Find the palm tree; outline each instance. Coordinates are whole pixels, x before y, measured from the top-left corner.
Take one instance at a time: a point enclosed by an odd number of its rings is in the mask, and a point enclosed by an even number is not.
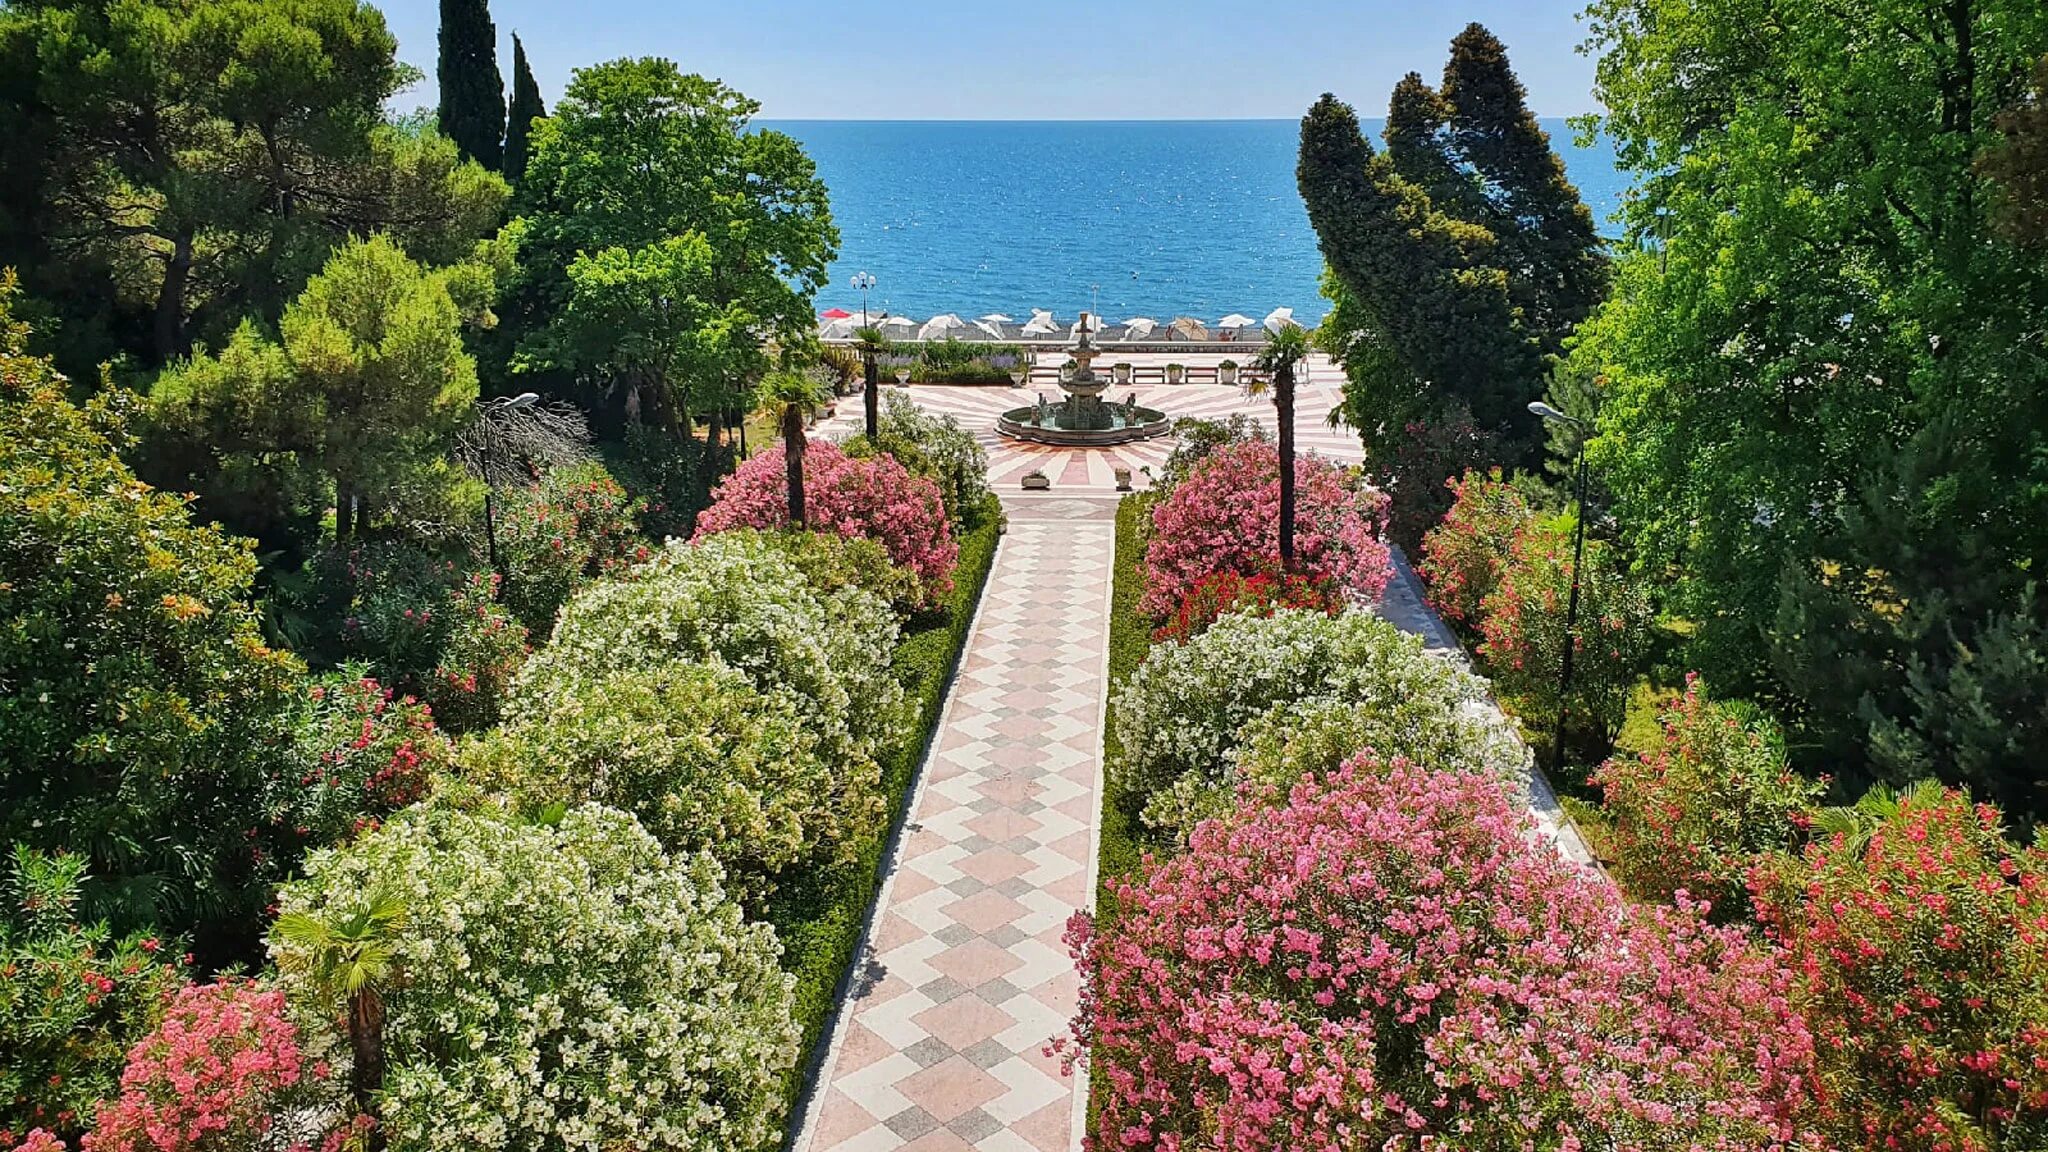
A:
[[[798,370],[780,370],[767,376],[761,384],[760,401],[763,409],[776,417],[783,437],[788,491],[787,500],[791,524],[800,529],[805,527],[803,460],[806,445],[805,426],[809,413],[829,399],[829,391],[810,375]]]
[[[1294,432],[1295,370],[1311,349],[1307,332],[1298,326],[1287,325],[1274,332],[1251,363],[1259,372],[1247,386],[1254,395],[1271,387],[1276,408],[1280,478],[1279,546],[1283,572],[1294,571],[1295,472],[1294,461]]]
[[[1851,805],[1821,808],[1813,817],[1813,831],[1821,835],[1843,835],[1845,849],[1860,856],[1878,827],[1908,808],[1928,806],[1936,802],[1944,787],[1937,781],[1922,778],[1896,790],[1883,783],[1874,785]]]
[[[889,340],[878,327],[864,326],[854,331],[853,336],[864,363],[864,401],[865,433],[871,442],[878,438],[879,399],[877,358],[890,350]]]
[[[385,1067],[383,1036],[385,1020],[384,992],[393,974],[396,943],[406,921],[406,910],[397,895],[381,889],[372,892],[364,907],[342,919],[325,919],[299,912],[280,915],[275,927],[281,938],[305,950],[301,962],[317,988],[327,997],[344,1000],[347,1007],[347,1030],[352,1052],[351,1089],[358,1112],[374,1117],[375,1096],[383,1086]]]

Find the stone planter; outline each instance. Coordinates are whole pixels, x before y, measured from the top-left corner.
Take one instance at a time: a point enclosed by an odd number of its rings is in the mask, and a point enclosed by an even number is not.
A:
[[[1113,377],[1115,383],[1122,385],[1131,383],[1133,376],[1133,366],[1127,362],[1120,362],[1112,365]]]
[[[1219,383],[1226,385],[1237,385],[1239,376],[1239,365],[1233,360],[1224,360],[1218,365]]]
[[[1127,467],[1118,467],[1113,470],[1117,491],[1128,492],[1132,490],[1132,471]]]
[[[1185,383],[1186,373],[1186,365],[1177,363],[1170,363],[1165,366],[1165,376],[1167,384],[1176,385]]]
[[[1051,486],[1050,480],[1043,472],[1035,470],[1023,477],[1022,484],[1023,489],[1029,491],[1038,491],[1049,490]]]

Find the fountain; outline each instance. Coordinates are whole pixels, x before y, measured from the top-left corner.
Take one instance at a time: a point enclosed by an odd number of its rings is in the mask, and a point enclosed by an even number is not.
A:
[[[997,419],[997,430],[1002,434],[1020,440],[1063,446],[1107,446],[1163,435],[1171,425],[1163,411],[1137,406],[1134,392],[1121,404],[1105,402],[1104,395],[1112,381],[1093,372],[1092,363],[1100,354],[1090,340],[1097,317],[1083,312],[1076,342],[1071,352],[1074,367],[1071,375],[1063,375],[1059,385],[1066,398],[1049,404],[1041,393],[1036,404],[1009,410]]]

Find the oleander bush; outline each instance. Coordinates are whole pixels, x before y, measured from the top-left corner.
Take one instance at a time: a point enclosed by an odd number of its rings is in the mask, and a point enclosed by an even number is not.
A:
[[[949,588],[958,553],[937,482],[913,475],[890,455],[856,458],[829,441],[813,440],[805,450],[804,477],[806,528],[877,540],[886,548],[892,561],[919,577],[921,603],[932,603]],[[752,456],[716,489],[711,506],[698,518],[696,539],[737,528],[776,529],[789,525],[787,480],[782,453],[768,452]]]
[[[798,1057],[788,978],[777,967],[779,948],[771,928],[747,923],[709,856],[672,857],[626,813],[583,804],[546,823],[514,821],[492,812],[436,803],[415,807],[341,849],[314,854],[305,878],[285,886],[279,897],[284,916],[344,924],[380,899],[402,910],[402,922],[389,934],[383,1045],[389,1073],[378,1105],[392,1148],[555,1150],[624,1147],[740,1152],[771,1147],[782,1133],[781,1079]],[[306,933],[276,933],[270,945],[284,989],[310,1018],[336,1020],[342,1013]]]
[[[650,554],[635,528],[635,503],[601,465],[591,464],[550,470],[528,487],[507,493],[499,501],[496,530],[504,579],[499,600],[534,636],[544,639],[551,630],[557,611],[574,590],[590,580],[615,574]]]
[[[987,478],[988,457],[980,442],[950,413],[931,413],[900,392],[887,392],[881,397],[877,443],[870,445],[863,434],[846,444],[846,452],[856,456],[869,455],[875,448],[890,455],[914,475],[924,477],[939,485],[956,534],[969,510],[981,507],[992,493]]]
[[[1390,496],[1387,536],[1412,554],[1455,504],[1460,475],[1469,476],[1486,461],[1503,458],[1503,444],[1499,433],[1478,427],[1463,406],[1453,401],[1448,410],[1429,419],[1409,421],[1389,452],[1374,458],[1371,481]]]
[[[1429,753],[1469,742],[1475,754],[1505,774],[1520,766],[1519,756],[1501,748],[1481,702],[1485,699],[1482,681],[1427,653],[1420,641],[1370,612],[1354,611],[1333,617],[1312,610],[1280,609],[1268,616],[1227,615],[1190,641],[1155,646],[1115,695],[1113,712],[1117,745],[1107,765],[1110,784],[1155,827],[1186,832],[1190,822],[1232,792],[1240,778],[1231,761],[1246,726],[1270,712],[1294,708],[1322,699],[1341,701],[1360,710],[1359,732],[1383,734],[1382,754]]]
[[[1569,706],[1571,732],[1593,735],[1609,748],[1625,717],[1629,696],[1649,654],[1653,616],[1647,598],[1610,545],[1596,539],[1586,540],[1570,699],[1560,698],[1559,683],[1573,570],[1573,538],[1563,526],[1530,523],[1518,531],[1496,588],[1482,601],[1480,658],[1508,703],[1526,722],[1552,723],[1562,707]]]
[[[827,596],[848,588],[866,591],[892,605],[901,614],[907,615],[917,609],[921,590],[916,574],[893,563],[886,549],[876,540],[827,532],[800,531],[787,528],[763,532],[751,529],[734,529],[724,535],[750,534],[759,536],[763,544],[785,556],[802,574],[806,582],[816,591]]]
[[[1610,871],[1633,895],[1670,901],[1680,892],[1711,903],[1719,917],[1743,916],[1749,911],[1748,879],[1763,854],[1787,849],[1803,834],[1826,786],[1793,771],[1788,764],[1782,737],[1774,724],[1749,707],[1712,700],[1694,675],[1682,695],[1662,711],[1655,745],[1637,754],[1610,758],[1595,771],[1591,782],[1601,791]]]
[[[2022,850],[2004,837],[1996,808],[1974,804],[1960,791],[1920,785],[1897,795],[1877,791],[1837,817],[1798,854],[1770,856],[1752,880],[1758,914],[1799,980],[1795,991],[1818,1048],[1819,1102],[1828,1124],[1829,1149],[2014,1152],[2048,1146],[2048,857],[2039,842]]]
[[[745,675],[762,692],[784,692],[805,705],[805,716],[830,760],[878,759],[902,737],[908,720],[903,690],[890,665],[900,632],[895,616],[879,597],[854,587],[823,594],[810,586],[798,566],[757,532],[716,533],[691,543],[673,540],[627,579],[598,582],[579,592],[564,607],[552,642],[525,665],[514,688],[514,708],[542,716],[570,691],[612,674],[671,660],[720,661]]]
[[[339,842],[389,814],[425,798],[436,776],[452,764],[452,745],[436,726],[430,709],[412,697],[399,695],[367,676],[345,672],[315,679],[306,686],[293,737],[295,777],[280,781],[276,820],[288,827],[297,843],[319,846]]]
[[[1193,465],[1186,478],[1154,506],[1151,536],[1146,551],[1146,588],[1142,610],[1156,619],[1167,618],[1195,587],[1218,572],[1233,571],[1246,577],[1278,568],[1279,459],[1275,448],[1264,440],[1252,439],[1220,445]],[[1391,576],[1391,557],[1383,537],[1386,497],[1360,482],[1355,473],[1310,454],[1296,459],[1296,570],[1329,581],[1350,596],[1376,601]]]
[[[1154,631],[1155,642],[1183,641],[1201,633],[1225,613],[1268,615],[1281,608],[1305,608],[1334,615],[1344,608],[1343,596],[1329,579],[1303,574],[1285,574],[1276,570],[1247,576],[1234,571],[1216,572],[1193,586],[1175,608],[1169,620]]]
[[[11,1149],[38,1128],[57,1138],[74,1139],[88,1124],[98,1101],[114,1094],[129,1049],[147,1033],[162,1002],[182,981],[181,969],[167,943],[144,928],[118,935],[103,921],[82,920],[78,905],[87,862],[79,855],[49,856],[16,843],[0,894],[0,1148]]]
[[[1270,439],[1263,425],[1246,413],[1238,412],[1223,420],[1188,417],[1177,418],[1172,425],[1173,446],[1155,478],[1151,495],[1161,500],[1189,476],[1195,465],[1218,449],[1249,441],[1264,441]]]
[[[155,1029],[135,1045],[121,1074],[119,1094],[99,1104],[94,1129],[82,1141],[83,1152],[206,1152],[217,1149],[269,1147],[338,1150],[346,1119],[336,1108],[329,1065],[305,1053],[298,1028],[289,1017],[283,992],[232,976],[215,983],[181,988],[170,998]]]
[[[785,868],[832,863],[877,827],[884,816],[873,759],[830,760],[809,727],[804,703],[782,692],[759,692],[745,676],[718,663],[689,663],[670,659],[577,682],[536,709],[517,705],[504,726],[466,744],[461,754],[465,777],[483,787],[506,793],[524,813],[592,801],[630,813],[672,853],[709,852],[724,868],[729,892],[758,900]]]
[[[193,521],[183,497],[153,490],[137,480],[118,454],[129,442],[119,392],[110,389],[82,407],[66,399],[67,382],[46,359],[27,354],[27,329],[10,318],[11,283],[0,279],[0,842],[84,855],[91,861],[84,896],[93,914],[111,914],[119,931],[149,923],[180,930],[206,922],[232,934],[262,907],[264,880],[252,857],[252,838],[300,664],[265,644],[250,597],[257,564],[248,544]]]
[[[1428,602],[1444,619],[1471,629],[1479,626],[1483,602],[1498,586],[1517,534],[1537,517],[1523,481],[1506,479],[1497,467],[1487,472],[1468,471],[1446,483],[1453,499],[1441,519],[1422,536],[1418,570],[1426,582]]]
[[[1095,1132],[1126,1147],[1244,1150],[1498,1148],[1752,1151],[1794,1147],[1813,1054],[1809,1035],[1789,1000],[1793,976],[1741,929],[1712,927],[1688,908],[1628,907],[1607,882],[1561,859],[1493,778],[1359,763],[1326,781],[1298,784],[1288,805],[1259,807],[1197,828],[1186,851],[1114,886],[1117,915],[1098,924],[1078,912],[1068,929],[1085,985],[1072,1035],[1100,1090]]]

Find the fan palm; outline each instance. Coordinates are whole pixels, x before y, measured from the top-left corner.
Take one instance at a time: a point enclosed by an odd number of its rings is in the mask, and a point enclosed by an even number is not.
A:
[[[385,1070],[383,1038],[385,1011],[383,994],[393,975],[397,942],[407,919],[403,902],[389,891],[373,891],[365,905],[347,917],[325,918],[297,912],[280,915],[275,927],[280,938],[304,950],[298,962],[324,996],[346,1002],[347,1030],[352,1052],[351,1089],[358,1111],[373,1116],[374,1097],[382,1088]]]
[[[1923,779],[1910,783],[1897,791],[1884,784],[1874,785],[1852,805],[1821,808],[1813,817],[1813,828],[1816,834],[1843,837],[1844,846],[1850,853],[1861,855],[1877,828],[1909,807],[1924,807],[1935,802],[1943,788],[1938,781]]]
[[[787,503],[791,523],[800,529],[805,527],[803,461],[806,445],[805,424],[809,413],[829,399],[829,391],[815,379],[801,371],[783,370],[772,373],[763,380],[759,395],[762,408],[776,418],[783,438],[787,481]]]
[[[872,441],[878,437],[879,401],[877,358],[890,350],[890,342],[879,327],[865,326],[854,330],[853,336],[864,363],[864,401],[865,435]]]
[[[1280,476],[1279,545],[1282,571],[1294,571],[1295,484],[1294,447],[1294,413],[1296,369],[1309,353],[1310,345],[1307,333],[1298,326],[1286,325],[1274,332],[1251,363],[1259,371],[1246,386],[1255,395],[1270,387],[1275,402]]]

